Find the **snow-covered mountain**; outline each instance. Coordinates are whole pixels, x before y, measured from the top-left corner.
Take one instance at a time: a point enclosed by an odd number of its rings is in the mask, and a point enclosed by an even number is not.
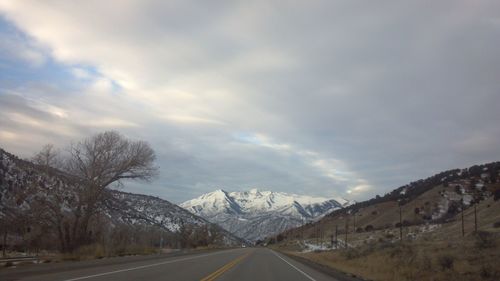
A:
[[[237,236],[253,241],[264,238],[271,235],[279,233],[287,229],[301,225],[308,221],[311,221],[339,208],[349,205],[349,201],[342,199],[337,200],[319,197],[314,197],[270,191],[261,191],[257,189],[253,189],[249,191],[233,192],[228,192],[220,189],[213,192],[202,195],[197,198],[184,202],[180,206],[195,214],[205,218],[211,222],[216,223]]]

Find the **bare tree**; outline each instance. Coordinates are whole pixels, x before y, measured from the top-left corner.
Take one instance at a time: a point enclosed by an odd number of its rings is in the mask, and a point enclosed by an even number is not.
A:
[[[32,161],[34,163],[41,166],[45,167],[47,172],[49,172],[50,168],[59,168],[61,163],[60,154],[58,150],[54,148],[54,144],[47,144],[43,146],[43,147],[40,151],[33,156]]]
[[[72,221],[67,223],[64,227],[61,239],[65,239],[65,251],[71,251],[79,246],[90,242],[89,224],[92,218],[102,210],[104,203],[109,196],[109,187],[113,184],[120,184],[122,180],[130,179],[135,180],[149,180],[156,175],[158,168],[154,166],[155,154],[149,144],[143,141],[131,141],[115,131],[107,131],[90,137],[70,146],[69,157],[65,162],[65,170],[78,179],[77,199],[72,211],[73,215]]]

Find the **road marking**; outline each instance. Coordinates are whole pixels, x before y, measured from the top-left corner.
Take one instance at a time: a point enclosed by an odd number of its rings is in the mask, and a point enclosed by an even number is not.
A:
[[[313,281],[317,281],[316,280],[306,273],[295,266],[289,262],[273,251],[271,250],[272,253],[285,262],[289,265],[296,270],[301,273],[309,279]]]
[[[226,264],[217,270],[201,280],[202,281],[212,281],[219,277],[220,276],[233,267],[251,254],[251,252],[237,258],[234,260]]]
[[[107,272],[91,275],[68,279],[62,281],[74,281],[87,279],[118,273],[130,271],[157,266],[165,264],[168,264],[183,261],[201,258],[204,257],[215,255],[223,253],[226,253],[226,251],[222,251],[220,252],[219,252],[208,254],[191,257],[184,258],[173,260],[152,264],[145,265],[136,267],[119,270],[118,270]]]

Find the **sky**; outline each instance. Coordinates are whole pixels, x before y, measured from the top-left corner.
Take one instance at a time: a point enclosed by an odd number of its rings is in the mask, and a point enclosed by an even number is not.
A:
[[[163,1],[24,1],[0,0],[0,147],[24,157],[30,157],[45,144],[52,143],[63,150],[70,143],[106,130],[115,130],[132,139],[148,141],[156,152],[160,175],[149,183],[127,182],[123,188],[128,191],[155,195],[177,203],[220,188],[231,191],[255,188],[307,195],[365,200],[411,182],[445,170],[500,160],[500,1],[461,0],[431,1]]]

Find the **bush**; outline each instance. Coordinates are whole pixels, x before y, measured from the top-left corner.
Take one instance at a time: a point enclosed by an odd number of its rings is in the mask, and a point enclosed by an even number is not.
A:
[[[445,270],[453,268],[454,261],[454,257],[450,255],[441,255],[443,256],[439,256],[437,261],[442,270]]]
[[[395,236],[391,233],[389,233],[385,235],[385,238],[389,239],[393,239]]]
[[[492,277],[493,275],[493,268],[491,266],[487,265],[482,265],[480,271],[480,275],[482,279],[487,279]]]
[[[361,252],[357,249],[353,248],[349,249],[347,249],[342,252],[342,255],[348,260],[358,258],[362,256]]]
[[[493,248],[495,245],[494,235],[492,233],[485,231],[478,231],[475,236],[476,238],[476,247],[480,249]]]
[[[499,228],[500,226],[500,221],[498,221],[494,223],[493,226],[495,228]]]
[[[279,242],[283,241],[285,238],[282,234],[278,234],[277,238],[276,236],[276,241]]]
[[[494,201],[498,201],[500,198],[500,188],[497,188],[494,192]]]
[[[365,230],[366,232],[371,231],[375,230],[374,229],[373,225],[367,225],[365,228]]]

